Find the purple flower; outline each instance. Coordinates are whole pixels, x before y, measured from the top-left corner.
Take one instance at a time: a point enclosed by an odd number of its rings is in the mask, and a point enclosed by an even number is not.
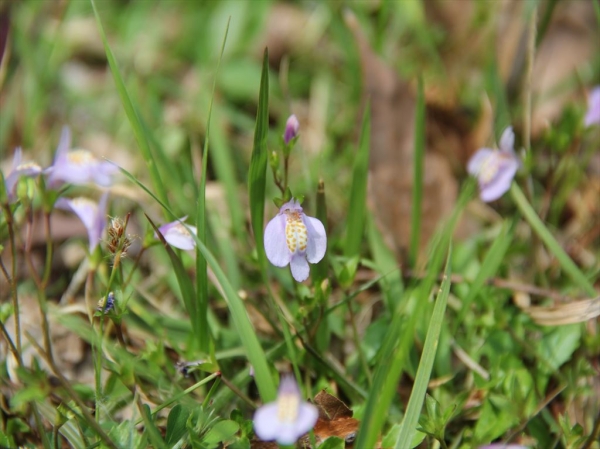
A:
[[[590,126],[596,124],[600,124],[600,86],[596,86],[591,92],[588,98],[588,109],[585,118],[585,126]]]
[[[187,227],[195,234],[197,234],[197,228],[193,226],[187,225],[184,226],[183,221],[188,217],[186,216],[173,222],[162,225],[159,229],[160,233],[164,236],[165,240],[172,246],[184,250],[193,250],[195,247],[195,241],[188,230]]]
[[[283,267],[290,264],[292,275],[296,281],[301,282],[307,279],[309,274],[309,263],[317,263],[324,257],[327,245],[327,238],[323,224],[316,218],[306,216],[297,200],[293,199],[281,207],[279,213],[267,224],[264,234],[264,244],[267,257],[272,264],[278,267]]]
[[[75,184],[79,185],[93,182],[101,186],[109,186],[112,182],[112,176],[118,170],[116,166],[109,162],[100,160],[89,151],[80,149],[70,150],[70,144],[71,138],[69,128],[65,126],[62,131],[60,141],[56,151],[55,158],[53,165],[47,169],[48,175],[48,185],[53,188],[65,183]]]
[[[299,123],[297,118],[293,113],[287,120],[284,135],[284,141],[287,146],[292,139],[298,135],[299,129]]]
[[[76,214],[84,224],[88,232],[89,244],[89,251],[92,253],[100,241],[102,233],[106,225],[107,220],[106,211],[108,192],[105,192],[98,203],[90,199],[81,197],[71,199],[59,198],[56,203],[56,207],[61,209],[70,211]]]
[[[9,202],[12,203],[15,199],[15,191],[17,182],[21,176],[34,177],[42,173],[42,168],[38,165],[32,162],[26,163],[22,163],[22,151],[19,146],[15,151],[11,171],[5,179],[5,186]]]
[[[299,438],[313,428],[318,418],[318,409],[312,404],[303,401],[297,384],[293,377],[289,375],[282,377],[280,384],[276,401],[262,406],[255,412],[253,420],[256,435],[262,440],[267,441],[276,440],[279,444],[288,445],[295,443]]]
[[[472,156],[468,163],[467,169],[470,174],[477,177],[480,191],[480,198],[485,202],[490,202],[499,198],[509,189],[513,179],[520,165],[519,159],[514,151],[514,134],[511,127],[507,127],[504,131],[501,137],[499,145],[499,150],[495,150],[487,148],[481,148]]]

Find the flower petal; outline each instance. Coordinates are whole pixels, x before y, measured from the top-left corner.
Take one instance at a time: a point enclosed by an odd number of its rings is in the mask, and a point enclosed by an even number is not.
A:
[[[303,215],[303,221],[307,229],[308,237],[306,256],[309,263],[317,263],[324,257],[327,247],[327,238],[325,229],[321,221],[316,218],[310,217]]]
[[[519,161],[515,158],[508,158],[501,161],[498,170],[498,172],[490,182],[486,184],[480,184],[480,197],[485,202],[491,202],[501,197],[510,187],[513,179],[519,167]]]
[[[499,148],[501,151],[514,152],[514,144],[515,136],[513,130],[511,126],[508,126],[503,132],[499,142]]]
[[[290,265],[292,275],[297,282],[303,282],[308,278],[310,269],[308,263],[304,254],[294,253],[291,258]]]
[[[291,255],[287,245],[285,231],[286,219],[284,215],[279,214],[267,223],[264,233],[264,245],[266,254],[269,261],[274,265],[278,267],[283,267],[289,264],[290,262]]]
[[[256,434],[261,440],[268,441],[274,440],[278,437],[280,430],[279,421],[277,415],[277,403],[273,402],[262,406],[258,409],[256,411],[253,418],[254,429]]]
[[[317,421],[319,414],[317,407],[310,403],[302,403],[299,410],[298,417],[296,423],[297,429],[301,432],[299,436],[300,436],[309,431],[313,428]]]
[[[482,148],[473,154],[468,163],[467,168],[468,173],[474,176],[478,175],[481,169],[481,167],[484,161],[493,154],[494,150],[487,148]]]
[[[594,124],[600,124],[600,86],[596,86],[591,92],[588,98],[588,109],[586,113],[585,120],[585,126],[590,126]]]
[[[174,247],[187,251],[195,249],[195,239],[190,235],[190,231],[195,234],[197,234],[197,228],[190,225],[185,225],[182,223],[187,217],[187,216],[177,220],[166,224],[159,227],[159,230],[165,239],[167,243]]]

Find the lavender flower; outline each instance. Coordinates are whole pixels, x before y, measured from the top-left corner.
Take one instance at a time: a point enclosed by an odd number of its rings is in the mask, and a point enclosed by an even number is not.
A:
[[[276,401],[262,406],[255,413],[253,421],[256,435],[262,440],[269,441],[276,440],[279,444],[288,445],[295,443],[299,438],[313,428],[318,418],[318,410],[314,405],[303,401],[297,384],[292,376],[284,376],[281,380]]]
[[[79,149],[69,151],[71,138],[69,128],[65,126],[62,131],[60,141],[56,151],[55,158],[53,165],[47,169],[48,175],[48,185],[53,188],[57,187],[63,183],[68,183],[80,185],[93,182],[101,186],[109,186],[112,182],[112,176],[118,170],[116,166],[109,162],[99,160],[90,151]]]
[[[89,242],[89,251],[92,253],[100,241],[102,233],[105,227],[107,221],[106,216],[106,210],[108,193],[104,193],[98,203],[86,198],[80,197],[72,199],[59,198],[56,203],[56,207],[61,209],[70,211],[76,214],[81,220],[87,229]]]
[[[299,122],[296,116],[293,113],[287,120],[284,135],[284,141],[287,146],[298,134],[299,130]]]
[[[301,282],[307,279],[309,274],[309,263],[317,263],[324,257],[327,245],[327,238],[323,224],[316,218],[306,216],[297,200],[293,199],[281,207],[279,213],[267,224],[264,234],[264,244],[267,257],[272,264],[278,267],[283,267],[290,264],[292,275],[296,281]]]
[[[159,229],[160,233],[164,236],[165,240],[172,246],[184,250],[193,250],[195,247],[195,241],[188,230],[187,227],[195,234],[197,234],[197,228],[189,225],[184,226],[183,223],[187,216],[173,222],[162,225]]]
[[[588,98],[588,109],[585,118],[585,126],[591,126],[595,124],[600,125],[600,86],[596,86],[591,92]]]
[[[12,203],[16,197],[16,185],[20,177],[24,176],[29,177],[34,177],[42,173],[42,168],[38,165],[32,162],[26,163],[22,163],[22,151],[19,146],[15,151],[11,171],[4,180],[9,203]]]
[[[520,165],[520,161],[514,151],[514,134],[511,127],[507,127],[504,131],[501,137],[499,145],[499,150],[495,150],[487,148],[481,148],[472,156],[468,163],[467,169],[470,174],[477,177],[480,191],[480,198],[485,202],[490,202],[499,198],[509,189],[513,179]]]

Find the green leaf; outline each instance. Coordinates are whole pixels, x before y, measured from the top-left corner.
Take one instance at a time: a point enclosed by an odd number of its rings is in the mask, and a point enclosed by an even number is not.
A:
[[[416,431],[416,427],[423,403],[430,377],[437,349],[439,337],[444,317],[447,302],[450,290],[450,269],[451,251],[449,251],[446,263],[446,268],[444,274],[444,278],[435,302],[433,313],[431,318],[420,361],[412,391],[396,443],[396,449],[400,449],[408,447],[412,441]]]
[[[363,239],[365,220],[367,209],[366,201],[369,161],[370,133],[370,103],[367,103],[364,114],[362,124],[359,145],[356,156],[353,169],[353,178],[349,201],[349,207],[347,219],[347,232],[344,250],[344,255],[349,258],[359,255],[360,249]]]
[[[168,447],[163,440],[160,433],[153,420],[150,408],[147,404],[143,404],[140,411],[144,422],[145,428],[145,432],[149,437],[149,438],[152,443],[153,447],[161,449]]]
[[[137,142],[148,168],[152,183],[157,192],[158,197],[165,203],[167,200],[166,190],[162,181],[150,149],[149,139],[139,118],[135,107],[130,97],[119,70],[116,60],[108,43],[102,23],[95,4],[95,0],[90,0],[94,13],[107,58],[115,83],[119,95],[129,121],[133,129],[135,136]]]
[[[409,254],[410,265],[414,267],[417,260],[420,244],[420,236],[422,205],[425,144],[425,105],[423,80],[420,76],[418,84],[418,90],[415,117],[414,167],[414,173],[412,194],[411,219],[411,230]]]
[[[184,436],[187,431],[186,427],[186,423],[188,415],[180,404],[177,404],[170,412],[167,420],[165,440],[167,445],[172,446],[180,440]]]
[[[263,233],[265,197],[266,180],[268,156],[267,141],[269,123],[268,122],[268,93],[269,88],[268,65],[268,51],[266,48],[264,53],[257,114],[254,138],[254,143],[249,170],[248,183],[251,221],[259,262],[264,273],[266,273],[266,258],[264,248]]]
[[[225,443],[233,437],[238,431],[240,427],[238,423],[234,421],[230,420],[223,420],[215,424],[208,432],[202,441],[209,448],[217,447],[221,443]]]

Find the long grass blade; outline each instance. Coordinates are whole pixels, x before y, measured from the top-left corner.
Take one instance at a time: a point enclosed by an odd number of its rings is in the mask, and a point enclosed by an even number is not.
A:
[[[438,343],[450,289],[450,277],[451,271],[450,267],[451,251],[449,251],[447,258],[443,281],[438,294],[436,300],[426,337],[420,363],[417,371],[415,381],[396,443],[396,449],[410,448],[415,433],[418,420],[425,396],[437,350]]]
[[[359,254],[363,238],[367,208],[366,202],[369,160],[370,134],[370,103],[367,103],[364,114],[362,123],[360,139],[353,170],[353,180],[350,195],[349,207],[347,219],[347,230],[346,241],[344,247],[344,255],[347,257],[353,257]]]
[[[409,254],[409,261],[411,266],[414,267],[417,260],[420,244],[420,235],[422,206],[423,184],[424,157],[425,149],[425,106],[423,80],[419,78],[415,118],[414,165],[414,170],[412,196],[411,215],[411,230]]]
[[[592,297],[599,295],[592,284],[563,249],[550,232],[527,201],[523,193],[517,184],[513,181],[510,191],[512,197],[519,209],[536,233],[545,244],[549,250],[553,253],[568,276],[588,294]]]
[[[99,15],[94,0],[90,0],[104,47],[106,55],[115,83],[119,95],[129,121],[133,129],[136,140],[148,168],[151,179],[158,196],[163,202],[167,201],[166,189],[162,181],[154,159],[151,153],[149,141],[134,105],[128,92],[118,67],[117,62],[108,43],[104,29]]]
[[[257,114],[254,138],[254,143],[249,170],[248,181],[251,220],[258,257],[263,272],[266,272],[266,256],[264,250],[264,241],[263,232],[265,199],[266,177],[267,162],[268,158],[267,152],[268,120],[268,92],[269,88],[268,65],[268,51],[266,48],[264,53]]]
[[[207,263],[200,251],[196,248],[196,280],[197,306],[193,308],[197,314],[190,318],[198,321],[196,329],[198,333],[199,348],[202,353],[207,354],[210,352],[211,340],[208,323],[208,278]],[[198,188],[198,203],[196,219],[197,235],[199,240],[206,244],[207,219],[206,218],[206,186],[208,162],[210,127],[214,97],[216,86],[216,81],[225,47],[230,22],[228,21],[225,31],[213,83],[211,99],[208,112],[207,125],[202,158],[202,170]]]

